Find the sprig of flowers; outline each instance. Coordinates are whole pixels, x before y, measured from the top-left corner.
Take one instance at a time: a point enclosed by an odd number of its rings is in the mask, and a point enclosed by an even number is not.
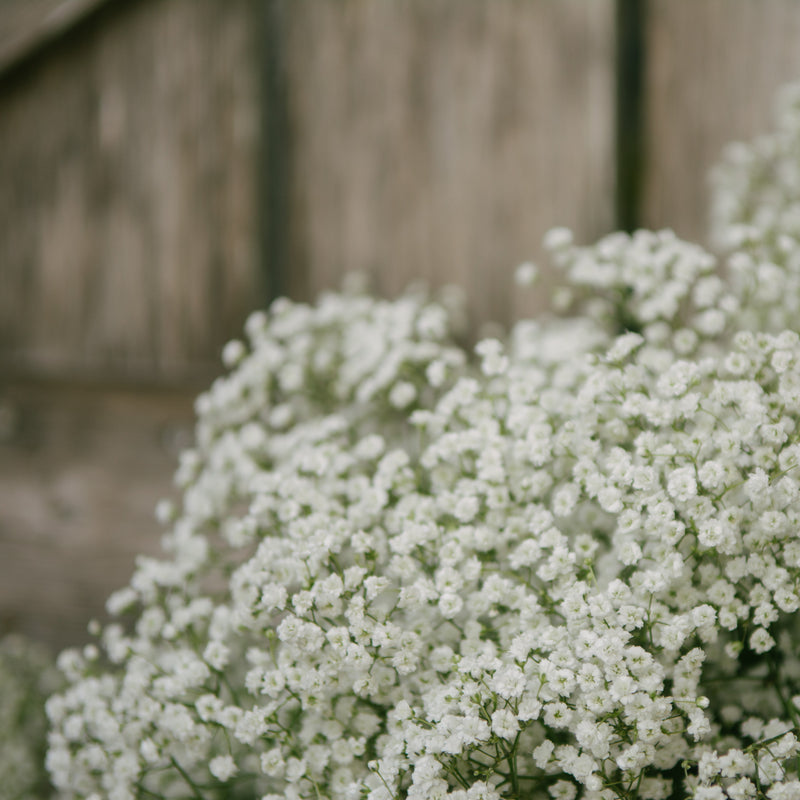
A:
[[[742,299],[744,315],[739,324],[753,330],[795,328],[800,308],[800,155],[800,83],[787,86],[777,95],[773,130],[749,143],[736,143],[729,145],[721,162],[713,171],[712,236],[719,247],[728,253],[729,283],[734,293]]]
[[[155,797],[368,800],[576,800],[786,800],[800,796],[798,717],[800,713],[800,429],[800,337],[737,280],[717,277],[712,256],[668,233],[618,234],[582,249],[559,229],[547,241],[571,288],[561,307],[581,316],[517,324],[506,341],[484,339],[469,357],[453,343],[453,317],[446,307],[419,294],[388,303],[357,295],[326,295],[316,308],[280,301],[247,323],[247,339],[224,350],[231,371],[198,400],[197,446],[183,455],[176,479],[184,491],[181,507],[160,506],[159,516],[167,527],[164,559],[141,559],[129,586],[111,596],[109,611],[131,617],[97,629],[100,646],[60,656],[70,686],[49,700],[51,775],[64,796],[129,800]],[[800,295],[786,282],[781,299],[789,309]]]

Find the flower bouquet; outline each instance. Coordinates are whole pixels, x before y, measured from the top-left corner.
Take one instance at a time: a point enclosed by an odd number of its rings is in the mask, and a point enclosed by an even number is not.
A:
[[[230,343],[223,354],[230,371],[197,401],[196,445],[179,460],[180,506],[160,504],[165,556],[140,559],[129,585],[109,598],[110,625],[94,625],[98,643],[59,657],[69,685],[47,702],[51,728],[47,766],[62,796],[114,800],[239,798],[305,800],[669,800],[800,799],[800,336],[795,332],[800,306],[800,91],[785,94],[776,133],[730,152],[716,173],[715,234],[725,253],[721,260],[667,232],[610,235],[591,247],[577,247],[563,228],[548,233],[546,245],[565,276],[556,319],[517,322],[506,341],[484,339],[469,353],[459,343],[458,310],[451,301],[413,293],[391,302],[352,292],[324,295],[314,307],[281,300],[247,320],[246,341]]]

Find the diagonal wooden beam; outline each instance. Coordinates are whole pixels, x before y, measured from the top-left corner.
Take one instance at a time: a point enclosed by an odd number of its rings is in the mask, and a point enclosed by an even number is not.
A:
[[[104,6],[126,2],[126,0],[6,0],[0,7],[0,77],[32,57]]]

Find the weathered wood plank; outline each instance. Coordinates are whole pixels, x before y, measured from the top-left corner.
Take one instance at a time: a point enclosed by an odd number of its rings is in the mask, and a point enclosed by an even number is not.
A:
[[[0,81],[0,219],[4,228],[0,251],[0,362],[61,375],[86,371],[173,378],[215,362],[223,341],[240,331],[245,314],[265,301],[258,256],[259,61],[258,0],[200,4],[191,0],[110,3],[80,27]]]
[[[283,4],[290,152],[290,289],[293,294],[309,294],[338,285],[348,269],[370,273],[379,292],[393,294],[414,278],[436,285],[453,282],[465,287],[474,321],[507,320],[525,304],[513,287],[513,268],[522,261],[539,258],[542,233],[558,223],[574,227],[580,240],[591,240],[613,227],[614,6],[605,0],[492,0],[414,0],[392,3],[363,0],[291,0]]]
[[[117,390],[46,384],[17,384],[6,388],[0,408],[0,634],[14,630],[45,642],[55,648],[87,641],[87,621],[103,616],[106,597],[129,581],[137,553],[157,553],[162,530],[152,515],[158,499],[175,495],[172,483],[179,448],[186,447],[191,435],[192,397],[182,392]]]
[[[771,0],[767,3],[756,0],[648,0],[646,22],[647,71],[645,76],[646,162],[643,172],[643,203],[642,224],[646,227],[670,227],[683,237],[700,242],[707,242],[710,194],[707,175],[728,141],[746,139],[769,129],[775,91],[782,83],[800,78],[800,4],[794,0]]]

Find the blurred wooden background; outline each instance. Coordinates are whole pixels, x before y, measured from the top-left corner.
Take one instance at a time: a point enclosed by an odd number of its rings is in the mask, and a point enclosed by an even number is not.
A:
[[[587,243],[618,227],[671,227],[684,237],[704,242],[708,203],[706,175],[725,143],[767,130],[774,89],[800,75],[800,2],[786,0],[225,0],[0,0],[0,589],[0,631],[24,631],[57,647],[85,639],[85,623],[130,573],[136,551],[156,551],[160,534],[151,509],[169,490],[178,451],[191,439],[192,397],[217,374],[220,347],[239,332],[246,315],[280,293],[308,300],[353,269],[368,273],[377,292],[392,295],[413,279],[463,286],[475,328],[544,309],[545,289],[525,295],[513,287],[513,268],[524,260],[542,261],[540,238],[552,225],[570,226]]]

